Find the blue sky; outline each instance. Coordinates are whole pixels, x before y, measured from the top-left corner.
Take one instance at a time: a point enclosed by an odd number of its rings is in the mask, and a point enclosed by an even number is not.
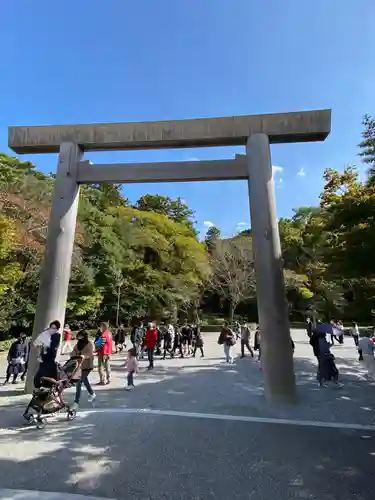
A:
[[[7,126],[12,125],[33,125],[177,119],[333,108],[332,133],[324,143],[278,145],[272,147],[273,164],[281,167],[276,176],[278,217],[291,215],[293,207],[316,204],[322,187],[322,174],[325,167],[342,168],[345,163],[360,163],[356,156],[363,113],[375,114],[375,67],[373,57],[373,21],[375,17],[375,2],[371,0],[186,0],[3,0],[0,49],[3,72],[0,81],[0,151],[7,151]],[[216,223],[226,235],[233,234],[240,223],[249,224],[249,208],[246,182],[227,182],[125,186],[125,194],[133,201],[146,192],[183,197],[195,211],[199,230],[204,233],[208,222]],[[230,158],[244,148],[206,148],[200,149],[98,153],[85,156],[97,162],[148,161]],[[29,157],[43,171],[56,171],[56,155],[34,155]]]

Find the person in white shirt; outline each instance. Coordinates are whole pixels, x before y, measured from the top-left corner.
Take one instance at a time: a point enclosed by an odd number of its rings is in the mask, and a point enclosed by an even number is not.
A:
[[[353,325],[351,329],[351,333],[356,347],[357,346],[358,348],[359,338],[359,333],[360,335],[358,324],[355,322],[353,322]]]
[[[375,345],[369,337],[369,332],[364,332],[362,337],[360,338],[358,346],[358,350],[361,351],[363,359],[367,373],[368,378],[375,379],[375,356],[374,358]]]

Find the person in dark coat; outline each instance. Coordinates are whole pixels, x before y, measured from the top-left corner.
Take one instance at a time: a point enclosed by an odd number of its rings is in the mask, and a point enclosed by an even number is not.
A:
[[[181,332],[180,332],[178,327],[175,329],[175,333],[173,345],[173,354],[175,354],[177,350],[179,351],[181,359],[182,358],[184,358],[183,347],[183,338]]]
[[[122,324],[116,329],[116,334],[114,338],[115,342],[115,353],[122,352],[125,343],[125,348],[126,346],[126,330],[123,324]]]
[[[195,327],[194,336],[195,341],[194,346],[193,357],[195,357],[197,349],[200,349],[201,355],[201,357],[204,357],[204,349],[203,351],[204,342],[199,326],[197,326]]]
[[[23,374],[27,355],[27,348],[25,343],[26,335],[21,334],[19,338],[12,344],[9,350],[7,358],[8,364],[4,385],[8,383],[12,375],[13,378],[12,384],[16,384],[18,375]]]

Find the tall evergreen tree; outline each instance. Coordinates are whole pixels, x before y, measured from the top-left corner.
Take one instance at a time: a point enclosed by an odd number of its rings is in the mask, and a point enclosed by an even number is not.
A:
[[[375,185],[375,119],[368,115],[365,115],[362,123],[364,126],[364,130],[361,135],[363,140],[360,142],[359,146],[361,150],[359,154],[363,159],[362,161],[370,166],[368,173],[368,185]]]

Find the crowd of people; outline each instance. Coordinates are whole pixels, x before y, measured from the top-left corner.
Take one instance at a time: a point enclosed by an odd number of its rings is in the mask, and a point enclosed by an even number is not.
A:
[[[162,359],[178,357],[195,357],[198,351],[204,358],[204,340],[198,325],[191,324],[175,325],[168,323],[156,324],[150,323],[146,326],[141,322],[128,330],[122,323],[116,330],[113,336],[107,323],[101,324],[93,342],[90,340],[88,332],[83,329],[76,334],[76,343],[73,344],[73,333],[67,324],[60,335],[61,326],[59,321],[53,321],[36,339],[32,344],[25,334],[21,334],[10,347],[7,359],[8,363],[4,384],[17,382],[19,376],[23,381],[27,373],[30,350],[33,345],[38,351],[39,368],[34,378],[34,387],[39,388],[43,377],[58,379],[59,375],[56,360],[61,342],[61,354],[81,359],[81,376],[76,385],[75,406],[79,406],[83,384],[89,395],[89,401],[93,401],[96,396],[89,379],[96,358],[100,385],[107,385],[111,383],[111,355],[127,350],[124,366],[126,370],[126,389],[131,390],[134,386],[134,377],[138,370],[138,362],[146,356],[148,360],[147,370],[153,370],[156,356]],[[317,379],[320,387],[325,387],[329,381],[339,386],[339,375],[331,349],[334,344],[344,345],[344,329],[341,322],[332,322],[326,325],[320,322],[314,323],[308,317],[306,328],[310,343],[318,362]],[[245,357],[247,351],[253,359],[255,350],[258,354],[257,359],[261,361],[261,334],[258,325],[251,326],[246,323],[241,324],[237,322],[232,326],[224,322],[217,343],[222,345],[226,363],[230,364],[234,362],[234,346],[240,340],[241,358]],[[359,360],[363,362],[369,377],[375,378],[375,337],[372,338],[368,330],[360,334],[358,325],[354,322],[350,332],[359,355]],[[291,347],[294,352],[294,343],[291,338]]]
[[[129,332],[122,323],[116,330],[114,335],[110,332],[108,323],[101,324],[93,342],[90,340],[88,332],[84,330],[80,331],[75,335],[77,341],[73,347],[73,335],[69,325],[65,325],[61,336],[59,332],[61,327],[60,321],[53,321],[46,330],[41,333],[32,344],[27,336],[22,333],[10,347],[7,358],[8,364],[4,384],[11,382],[16,384],[19,376],[23,381],[27,373],[28,362],[32,345],[38,350],[39,367],[34,379],[34,386],[39,389],[43,378],[47,377],[58,380],[59,376],[59,366],[56,360],[61,342],[61,354],[81,359],[81,376],[76,386],[75,406],[79,405],[83,383],[89,395],[89,400],[93,401],[96,396],[89,379],[90,374],[94,368],[94,361],[96,357],[99,377],[99,385],[107,385],[111,383],[111,357],[113,353],[120,353],[131,344],[131,348],[127,350],[125,366],[127,373],[127,383],[126,388],[130,391],[134,386],[134,376],[138,369],[138,360],[143,358],[147,354],[149,371],[153,369],[155,356],[161,356],[163,360],[168,356],[172,358],[177,355],[183,358],[189,356],[195,357],[198,350],[204,358],[204,341],[198,325],[190,324],[175,327],[171,323],[161,324],[149,323],[146,328],[142,322],[133,326]]]

